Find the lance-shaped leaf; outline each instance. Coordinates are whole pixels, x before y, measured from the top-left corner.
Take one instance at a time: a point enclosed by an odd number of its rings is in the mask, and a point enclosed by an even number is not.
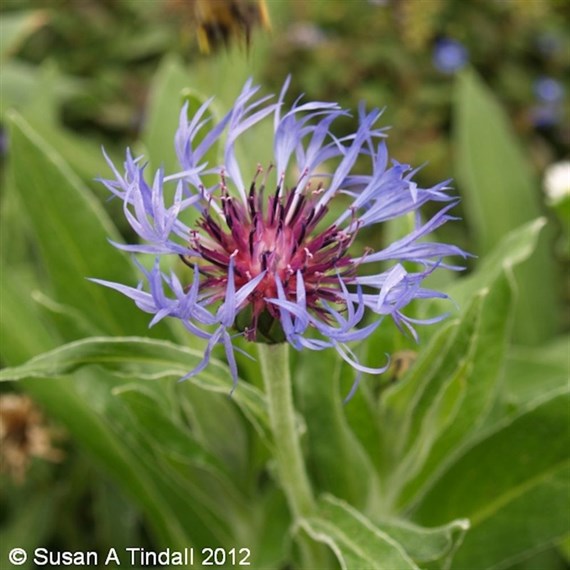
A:
[[[310,535],[313,539],[326,544],[333,550],[342,570],[372,569],[381,570],[420,570],[401,545],[386,533],[378,528],[369,520],[347,503],[328,494],[319,503],[317,515],[299,520],[300,527]]]
[[[113,434],[100,411],[104,406],[105,394],[109,397],[111,386],[116,384],[116,379],[100,371],[85,371],[72,380],[55,375],[48,380],[22,379],[22,387],[36,400],[51,417],[58,418],[90,454],[120,483],[145,511],[160,543],[167,545],[187,546],[190,539],[173,514],[161,493],[160,487],[147,476],[135,453]],[[34,284],[18,272],[3,270],[0,274],[0,299],[2,303],[2,318],[0,322],[0,356],[3,362],[16,365],[35,353],[47,350],[61,340],[46,324],[36,307],[30,302],[29,289]]]
[[[454,353],[455,347],[451,346],[447,360],[455,361],[456,365],[450,369],[444,364],[431,381],[425,393],[425,397],[419,400],[419,409],[424,412],[415,416],[412,424],[416,439],[399,467],[397,478],[405,473],[408,481],[399,498],[401,504],[407,503],[414,496],[422,492],[422,487],[443,468],[458,451],[463,443],[469,440],[484,423],[496,400],[510,332],[510,317],[512,305],[512,293],[509,278],[503,273],[491,287],[481,293],[482,302],[467,344],[465,352]]]
[[[403,519],[379,519],[374,522],[364,516],[350,505],[336,497],[326,494],[318,501],[317,517],[311,517],[301,522],[301,526],[314,538],[328,544],[335,553],[342,567],[353,569],[366,569],[370,568],[391,570],[417,567],[442,570],[450,570],[455,552],[460,546],[469,527],[469,522],[464,519],[455,520],[447,524],[432,528],[421,527]]]
[[[536,399],[545,393],[567,385],[570,374],[570,364],[569,355],[570,337],[562,336],[547,344],[537,348],[514,346],[510,348],[505,369],[505,390],[504,401],[509,406],[523,406]]]
[[[21,202],[33,228],[42,266],[47,276],[47,287],[53,291],[55,301],[77,309],[99,329],[113,334],[144,333],[170,338],[170,334],[163,324],[148,331],[149,318],[125,298],[85,280],[90,276],[119,279],[134,285],[136,281],[130,264],[125,255],[108,247],[107,238],[121,239],[101,206],[53,148],[19,115],[11,113],[11,136],[10,171]]]
[[[341,371],[343,364],[340,359],[313,358],[311,354],[303,353],[299,356],[294,377],[299,408],[305,418],[308,430],[307,441],[310,451],[307,458],[308,466],[315,478],[320,489],[346,500],[360,508],[372,508],[378,499],[379,482],[368,453],[374,453],[375,449],[365,450],[348,425],[343,407],[339,385]],[[353,475],[359,473],[358,478]]]
[[[148,468],[178,502],[177,514],[182,522],[192,526],[193,541],[203,546],[211,545],[213,539],[223,544],[231,544],[239,537],[248,536],[252,510],[245,497],[236,486],[234,475],[223,461],[204,447],[193,432],[178,419],[169,406],[162,405],[148,384],[144,385],[138,383],[119,387],[113,391],[120,404],[116,411],[127,410],[122,413],[109,413],[111,423],[116,426],[123,439],[136,449]]]
[[[110,428],[109,423],[101,412],[111,396],[111,388],[117,384],[116,379],[100,370],[84,370],[73,379],[59,377],[55,374],[47,380],[21,379],[23,388],[34,398],[51,417],[58,418],[88,453],[97,458],[98,463],[121,485],[146,513],[159,543],[168,546],[183,548],[191,543],[191,539],[173,512],[172,505],[166,501],[160,484],[151,478],[140,461],[135,450],[125,445]],[[48,327],[29,300],[28,282],[19,273],[2,271],[0,283],[0,298],[2,302],[2,318],[0,322],[0,355],[3,362],[15,365],[36,352],[48,349],[60,340]]]
[[[511,272],[513,267],[526,259],[532,252],[539,232],[544,224],[541,219],[526,225],[509,234],[474,274],[452,288],[451,295],[464,305],[464,312],[459,322],[450,322],[435,335],[428,348],[420,353],[418,360],[404,379],[387,391],[381,403],[383,426],[381,431],[382,445],[392,467],[391,481],[388,487],[390,502],[394,501],[401,506],[412,500],[422,487],[478,428],[489,414],[496,400],[498,385],[503,369],[510,330],[509,315],[512,309]]]
[[[467,207],[468,220],[474,231],[475,251],[480,255],[488,252],[497,245],[506,234],[523,224],[540,216],[539,193],[536,173],[532,172],[529,159],[525,157],[518,141],[512,132],[508,119],[493,95],[474,72],[469,71],[458,75],[454,122],[457,153],[457,176]],[[515,272],[519,289],[515,335],[521,342],[537,344],[555,333],[558,323],[555,304],[554,265],[546,235],[543,235],[535,254]]]
[[[419,526],[403,519],[380,519],[376,525],[403,546],[412,559],[423,568],[447,570],[451,568],[454,556],[457,550],[461,545],[470,527],[469,521],[465,519],[458,519],[441,526],[428,528]]]
[[[436,525],[457,516],[468,517],[472,527],[456,557],[453,567],[459,570],[503,568],[516,561],[522,559],[564,537],[570,526],[570,516],[568,512],[570,431],[568,427],[569,390],[565,387],[528,406],[523,412],[500,423],[474,441],[432,485],[416,505],[413,514],[415,520],[422,525]]]
[[[134,337],[93,337],[64,345],[54,350],[37,356],[20,366],[0,371],[0,381],[17,380],[24,378],[45,378],[70,374],[84,366],[98,365],[109,371],[126,377],[153,380],[168,377],[182,378],[202,360],[203,354],[196,350],[182,347],[166,341]],[[259,390],[242,382],[232,397],[262,436],[266,437],[268,429],[267,409],[264,397]],[[210,391],[229,395],[232,389],[232,379],[227,366],[218,361],[212,360],[212,365],[207,369],[188,381]]]

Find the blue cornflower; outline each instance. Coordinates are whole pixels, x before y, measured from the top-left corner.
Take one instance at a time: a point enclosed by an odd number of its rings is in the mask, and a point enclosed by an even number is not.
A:
[[[536,98],[542,102],[547,103],[558,103],[564,98],[564,89],[561,83],[552,77],[543,76],[534,81],[534,90]]]
[[[286,112],[282,103],[289,84],[287,80],[276,103],[270,103],[270,97],[254,98],[259,89],[248,80],[230,111],[215,125],[205,116],[211,100],[205,102],[189,121],[186,104],[182,109],[174,146],[181,166],[180,172],[167,175],[159,169],[150,185],[145,179],[144,166],[127,151],[123,174],[107,159],[115,177],[101,182],[123,202],[125,217],[143,243],[130,245],[113,244],[123,250],[156,255],[152,270],[139,266],[144,278],[138,286],[95,280],[132,298],[140,309],[154,315],[151,325],[166,317],[178,318],[189,332],[208,341],[203,361],[186,376],[193,376],[206,366],[215,345],[223,344],[234,379],[238,378],[232,339],[240,334],[252,342],[287,342],[297,349],[321,350],[332,347],[359,372],[380,373],[387,367],[371,368],[361,364],[346,343],[366,339],[386,315],[415,336],[414,324],[432,323],[444,317],[418,322],[402,312],[413,299],[445,298],[445,294],[422,287],[422,281],[438,266],[456,270],[461,268],[445,263],[446,256],[467,255],[456,246],[428,241],[424,238],[453,217],[448,213],[458,200],[448,195],[448,181],[424,190],[413,181],[416,170],[388,158],[385,129],[375,126],[382,111],[359,109],[359,124],[355,133],[339,138],[330,130],[336,118],[349,114],[335,103],[298,101]],[[254,161],[239,167],[235,151],[236,141],[251,128],[272,115],[274,127],[273,149],[274,163],[265,170]],[[358,231],[410,213],[415,213],[416,227],[410,234],[380,250],[362,249],[354,244]],[[162,271],[161,260],[171,254],[191,268],[191,278],[182,281],[179,273]],[[204,157],[224,135],[223,164],[209,166]],[[429,201],[443,204],[429,220],[422,222],[418,210]],[[332,216],[329,207],[338,198],[352,202],[340,215]],[[186,210],[195,210],[200,217],[192,229],[182,221]],[[404,268],[403,262],[419,264],[417,272]],[[357,167],[366,158],[370,166],[363,174]],[[331,174],[323,173],[332,160],[337,165]],[[377,317],[363,324],[369,312]],[[243,178],[251,173],[246,185]]]
[[[557,124],[561,119],[563,113],[562,108],[562,103],[565,95],[563,86],[560,82],[553,78],[548,76],[542,76],[535,81],[533,86],[535,96],[538,101],[538,103],[530,109],[530,115],[533,122],[538,128],[548,128]]]
[[[451,74],[463,68],[468,63],[468,52],[466,48],[463,44],[456,40],[448,38],[443,38],[436,41],[433,51],[433,63],[437,70],[443,73]]]

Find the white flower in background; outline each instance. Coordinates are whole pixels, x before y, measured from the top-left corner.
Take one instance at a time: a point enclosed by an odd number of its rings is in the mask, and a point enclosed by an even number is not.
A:
[[[570,196],[570,161],[566,160],[552,164],[546,169],[543,180],[543,186],[547,199],[550,204],[557,204],[566,198]]]

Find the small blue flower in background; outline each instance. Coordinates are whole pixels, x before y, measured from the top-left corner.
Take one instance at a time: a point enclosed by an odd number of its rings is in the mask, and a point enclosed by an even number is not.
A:
[[[552,77],[543,76],[536,80],[534,84],[534,92],[537,99],[545,103],[556,103],[561,101],[564,96],[564,89],[561,83]]]
[[[548,129],[558,124],[560,120],[560,111],[558,106],[550,104],[543,104],[541,105],[536,105],[530,109],[530,119],[535,127]]]
[[[536,99],[538,100],[538,104],[533,107],[530,112],[532,122],[539,128],[548,128],[554,126],[559,123],[563,115],[562,104],[565,95],[563,85],[557,80],[548,76],[543,76],[534,81],[533,88]]]
[[[366,339],[387,315],[416,338],[415,325],[436,322],[445,316],[419,322],[402,311],[413,299],[446,298],[443,293],[422,287],[423,280],[437,268],[462,269],[443,260],[449,256],[467,256],[457,246],[425,240],[429,234],[453,218],[449,213],[458,199],[449,195],[448,180],[430,188],[421,188],[412,180],[417,170],[388,158],[385,129],[375,126],[382,112],[359,107],[357,131],[340,138],[330,129],[337,118],[349,114],[335,103],[298,101],[287,111],[282,103],[290,80],[286,81],[278,101],[271,104],[270,97],[254,98],[259,89],[248,81],[229,112],[216,125],[203,118],[212,100],[206,101],[191,119],[184,106],[174,143],[181,171],[167,174],[160,170],[147,182],[144,164],[127,150],[123,172],[108,161],[114,177],[101,182],[123,202],[124,216],[143,242],[129,245],[113,244],[122,250],[155,255],[154,266],[149,270],[139,264],[144,280],[137,286],[94,280],[133,299],[140,309],[154,315],[151,325],[166,317],[178,318],[190,333],[208,341],[202,363],[186,376],[193,376],[207,365],[214,345],[223,344],[234,379],[238,378],[232,339],[238,334],[257,342],[289,342],[294,348],[320,351],[332,347],[359,372],[380,373],[387,369],[363,366],[346,343]],[[258,123],[273,118],[273,163],[263,168],[254,158],[238,166],[235,149],[237,140]],[[410,234],[376,251],[354,242],[360,231],[414,212],[416,225]],[[204,155],[224,136],[223,164],[207,164]],[[178,256],[181,268],[188,266],[187,272],[164,272],[162,263],[164,256]],[[432,217],[423,221],[419,210],[429,202],[442,205]],[[186,210],[195,210],[200,216],[193,228],[181,221]],[[339,199],[345,206],[333,215],[330,204]],[[369,312],[376,318],[364,319]],[[330,172],[331,161],[337,166]],[[370,165],[362,170],[364,160]]]
[[[436,41],[433,51],[433,63],[437,70],[446,74],[451,74],[463,68],[468,63],[468,52],[465,46],[461,43],[455,40],[448,38],[443,38]]]

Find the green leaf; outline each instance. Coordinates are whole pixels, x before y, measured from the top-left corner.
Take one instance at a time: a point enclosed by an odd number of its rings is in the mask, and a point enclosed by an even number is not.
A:
[[[11,141],[12,149],[10,166],[16,189],[33,227],[43,266],[53,290],[55,300],[78,310],[100,330],[115,334],[148,332],[151,336],[170,337],[168,330],[163,324],[148,331],[148,316],[137,309],[131,301],[121,295],[86,280],[88,276],[134,284],[133,272],[128,257],[111,246],[107,241],[109,237],[120,242],[120,237],[98,202],[81,183],[53,148],[47,144],[21,116],[11,113]]]
[[[25,380],[24,386],[43,406],[51,415],[58,418],[80,444],[102,464],[110,475],[116,480],[143,509],[161,544],[172,546],[187,546],[192,539],[177,513],[179,506],[179,500],[170,500],[160,478],[153,474],[144,459],[139,448],[128,445],[127,441],[111,428],[110,419],[115,415],[121,417],[125,416],[125,411],[112,406],[111,390],[117,383],[116,378],[99,370],[84,370],[76,372],[72,381],[68,378],[56,378],[45,380]],[[131,423],[130,429],[135,430],[136,426]]]
[[[98,476],[92,480],[93,504],[93,514],[96,537],[96,543],[103,549],[115,548],[119,551],[129,547],[140,540],[139,535],[141,515],[127,496],[113,483],[104,477]],[[94,541],[93,537],[88,537],[92,545]]]
[[[59,420],[87,452],[91,454],[139,505],[145,512],[160,544],[173,547],[187,547],[191,541],[184,526],[180,525],[171,504],[167,503],[160,481],[153,479],[136,449],[128,446],[110,427],[109,419],[104,414],[110,402],[117,399],[111,396],[111,389],[117,385],[117,379],[100,370],[79,370],[73,379],[54,377],[39,380],[21,379],[22,386],[43,408],[51,416]],[[60,341],[57,333],[49,329],[34,305],[30,301],[29,282],[16,273],[1,271],[0,295],[2,318],[0,322],[0,357],[5,364],[14,365],[43,350],[47,350]]]
[[[154,391],[149,388],[151,386],[134,383],[120,386],[113,390],[113,394],[126,404],[127,409],[136,419],[136,423],[142,437],[146,438],[151,447],[156,449],[157,453],[183,458],[187,462],[206,466],[212,469],[223,470],[223,465],[214,455],[210,453],[199,444],[188,426],[183,426],[164,402],[160,402]]]
[[[554,548],[544,549],[531,556],[526,558],[520,562],[508,566],[508,570],[568,570],[568,561]]]
[[[546,218],[542,217],[522,225],[506,234],[491,252],[485,256],[472,274],[466,277],[455,281],[448,287],[446,291],[454,301],[461,305],[465,303],[479,290],[490,285],[506,268],[512,268],[528,260],[536,249],[539,238],[547,223]]]
[[[31,232],[30,224],[22,215],[22,209],[17,195],[10,180],[6,175],[6,171],[0,174],[0,185],[2,185],[2,194],[0,200],[0,259],[3,265],[9,266],[13,269],[22,267],[28,260],[30,253],[28,247],[27,239]],[[16,235],[20,239],[15,239]],[[29,265],[27,269],[32,269]]]
[[[46,120],[46,115],[43,110],[50,102],[53,114],[58,114],[57,101],[42,77],[42,81],[36,90],[42,93],[42,105],[38,105],[35,101],[31,101],[29,105],[22,110],[23,117],[32,124],[35,131],[64,157],[66,162],[70,167],[81,179],[85,183],[94,189],[102,199],[106,200],[109,196],[104,186],[93,179],[107,171],[108,167],[103,155],[100,144],[95,140],[82,137],[65,128],[59,123]],[[59,75],[54,79],[59,81]],[[51,101],[47,98],[51,96]],[[120,210],[117,206],[116,210]]]
[[[406,443],[401,449],[404,453],[389,479],[388,489],[391,494],[399,493],[398,505],[407,504],[457,451],[482,425],[497,397],[497,388],[510,330],[511,288],[506,276],[502,274],[491,287],[479,292],[466,312],[442,356],[432,352],[439,347],[441,340],[436,338],[430,352],[401,384],[386,396],[384,414],[388,420],[397,416],[395,410],[403,411],[403,422],[392,423],[390,433],[395,434],[399,423]],[[415,393],[410,400],[411,386],[415,386]]]
[[[0,380],[19,380],[23,378],[45,378],[69,374],[85,366],[98,365],[109,371],[123,376],[151,380],[169,377],[181,378],[201,362],[204,354],[199,351],[182,347],[169,342],[137,337],[94,337],[70,343],[35,357],[19,367],[5,369],[0,371]],[[242,382],[231,396],[247,417],[264,437],[268,437],[268,419],[265,399],[262,393],[252,386]],[[187,380],[206,390],[229,395],[234,387],[228,367],[213,358],[206,369],[197,376]]]
[[[393,393],[387,393],[382,412],[386,424],[390,425],[389,433],[400,435],[394,442],[396,457],[396,467],[389,475],[388,491],[391,495],[390,503],[399,495],[399,503],[406,503],[421,484],[423,478],[418,478],[427,462],[435,442],[441,437],[454,418],[458,416],[460,404],[465,401],[468,376],[471,372],[471,363],[476,346],[477,336],[485,294],[481,293],[476,296],[457,329],[451,343],[440,359],[432,352],[438,343],[432,344],[430,352]],[[407,407],[401,403],[415,383],[416,389],[413,399],[408,400]],[[441,410],[446,407],[451,411],[451,417],[443,415]],[[448,394],[456,396],[456,401],[449,402]],[[417,482],[412,489],[408,489],[410,480]],[[403,410],[403,416],[396,415],[397,408]]]
[[[44,111],[44,115],[40,116],[42,127],[53,128],[58,119],[59,106],[63,100],[86,90],[84,83],[76,77],[66,76],[59,72],[52,61],[48,61],[40,66],[32,65],[23,61],[12,59],[2,63],[2,82],[0,86],[0,115],[3,120],[11,109],[18,109],[26,112],[31,109],[39,115],[40,111]],[[75,137],[80,147],[89,145],[88,141],[84,138]],[[76,154],[76,149],[68,147],[72,154]]]
[[[38,85],[37,68],[29,63],[17,61],[2,62],[2,76],[0,106],[0,116],[4,120],[7,112],[14,107],[24,104],[30,100]]]
[[[219,102],[220,107],[227,111],[232,107],[236,98],[248,79],[261,77],[269,62],[270,52],[270,39],[259,34],[256,38],[247,57],[243,57],[243,51],[236,47],[226,51],[221,50],[212,57],[198,61],[192,66],[192,87],[199,87],[200,92],[208,96],[216,96],[215,102]],[[238,162],[241,166],[246,186],[255,174],[259,163],[265,168],[274,162],[272,141],[273,137],[273,121],[269,116],[261,123],[243,133],[236,143],[236,153]]]
[[[460,323],[454,322],[449,324],[436,335],[426,350],[421,353],[418,360],[410,371],[399,383],[387,391],[380,405],[381,416],[385,427],[383,438],[387,440],[384,446],[392,448],[392,452],[397,458],[411,448],[419,435],[420,427],[433,402],[437,402],[438,394],[445,389],[446,383],[452,378],[455,371],[463,368],[461,355],[468,352],[481,309],[482,295],[478,294],[472,301]]]
[[[307,441],[310,451],[307,458],[308,466],[316,479],[320,489],[333,494],[360,508],[374,509],[378,499],[379,483],[372,463],[366,452],[348,425],[341,400],[339,388],[342,360],[334,358],[314,358],[314,354],[306,353],[299,355],[294,375],[298,405],[306,421],[308,430]],[[360,474],[355,478],[354,473]]]
[[[198,441],[223,461],[237,483],[243,483],[248,473],[248,435],[243,416],[227,393],[216,393],[206,390],[190,382],[177,383],[176,394]],[[225,418],[223,422],[218,421],[221,417]]]
[[[28,273],[16,268],[10,268],[1,262],[0,267],[0,310],[2,317],[0,321],[0,356],[4,364],[13,365],[23,362],[33,355],[53,348],[59,341],[58,335],[49,329],[44,316],[40,311],[37,305],[30,303],[30,296],[29,289],[37,285]]]
[[[509,418],[482,435],[461,453],[425,494],[413,512],[414,520],[425,525],[436,525],[458,516],[469,518],[472,526],[455,558],[454,569],[465,570],[476,567],[482,570],[506,566],[564,537],[568,530],[570,522],[567,509],[562,505],[567,505],[570,462],[568,456],[570,445],[570,432],[568,422],[569,391],[567,387],[526,408],[518,416]]]
[[[181,166],[176,155],[174,141],[179,122],[179,116],[183,105],[187,104],[187,115],[190,120],[208,98],[189,88],[191,83],[196,83],[195,79],[184,66],[183,62],[177,56],[169,55],[162,62],[153,79],[150,91],[150,98],[142,138],[148,160],[153,170],[163,166],[166,175],[181,171]],[[213,110],[215,104],[211,104],[202,116],[202,121],[208,122],[196,135],[193,141],[193,147],[196,148],[216,122],[217,118]],[[219,142],[216,141],[202,159],[212,167],[219,163]],[[189,226],[193,226],[199,216],[198,210],[188,209],[181,213],[181,220]],[[217,183],[217,175],[204,175],[202,180],[206,186]]]
[[[517,408],[537,399],[546,393],[556,390],[567,385],[570,374],[570,367],[569,352],[570,340],[569,336],[563,336],[546,345],[536,348],[514,346],[510,348],[506,364],[505,373],[504,399],[507,404],[516,406]]]
[[[8,560],[8,554],[12,548],[21,548],[28,552],[32,551],[36,548],[42,546],[49,537],[50,532],[54,523],[58,497],[55,492],[47,493],[43,490],[34,489],[35,493],[30,496],[22,497],[10,514],[7,525],[4,519],[0,532],[0,556],[2,560]],[[8,486],[3,482],[3,490],[8,493]]]
[[[101,196],[107,199],[107,191],[102,184],[94,181],[94,175],[102,173],[107,167],[101,149],[101,145],[91,138],[80,136],[65,128],[60,122],[61,106],[63,99],[87,89],[81,80],[65,77],[49,59],[32,72],[34,87],[25,89],[25,95],[18,94],[13,106],[18,107],[26,120],[33,124],[36,131],[43,139],[50,142],[51,146],[57,148],[59,153],[69,165],[87,184],[100,191]],[[18,207],[18,195],[8,186],[5,199],[10,207],[13,203]],[[23,219],[21,205],[19,211],[19,222]],[[119,202],[111,205],[120,211]],[[14,248],[14,240],[10,240],[10,249]],[[21,256],[20,261],[25,257]]]
[[[539,190],[535,173],[530,170],[530,160],[526,158],[509,126],[507,117],[491,93],[473,71],[458,75],[454,122],[457,153],[457,175],[465,202],[469,224],[473,228],[477,254],[486,253],[496,246],[508,232],[541,215],[538,203]],[[543,238],[531,260],[517,270],[516,275],[520,291],[516,324],[517,337],[526,344],[535,344],[555,334],[558,324],[556,311],[553,261],[547,241]]]
[[[192,86],[199,86],[201,91],[210,96],[216,96],[229,110],[248,78],[261,76],[271,55],[270,47],[272,40],[259,34],[256,38],[247,57],[244,57],[243,51],[238,46],[225,50],[220,50],[211,57],[199,59],[192,65]],[[260,144],[267,146],[267,141],[260,141]]]
[[[457,148],[457,172],[470,218],[481,253],[490,251],[507,232],[539,216],[538,197],[536,190],[536,174],[531,170],[530,161],[526,158],[503,110],[494,96],[474,71],[468,71],[457,76],[454,132]]]
[[[77,309],[57,302],[52,299],[39,290],[35,290],[31,293],[30,297],[42,311],[46,319],[48,319],[60,330],[66,330],[66,336],[72,338],[79,338],[104,334]]]
[[[561,554],[566,562],[570,562],[570,531],[558,545],[558,549]]]
[[[420,570],[398,542],[377,527],[369,520],[347,503],[329,495],[319,501],[317,515],[299,520],[299,526],[309,534],[313,539],[326,544],[331,548],[343,570],[367,570],[371,568],[378,570]]]
[[[518,229],[508,235],[474,274],[450,289],[450,295],[464,304],[471,300],[459,323],[450,322],[436,334],[427,348],[420,353],[418,360],[404,379],[386,391],[381,403],[382,425],[381,436],[387,460],[385,464],[397,467],[383,477],[394,482],[386,486],[392,502],[397,494],[401,494],[398,504],[406,504],[425,484],[476,430],[491,413],[498,396],[498,384],[506,354],[512,298],[509,275],[515,265],[524,261],[531,254],[543,221],[537,220]]]
[[[53,60],[47,60],[35,69],[35,75],[37,79],[37,89],[30,94],[30,98],[23,107],[23,101],[18,101],[17,107],[24,117],[36,126],[44,138],[43,129],[56,135],[60,132],[67,132],[61,125],[61,103],[70,97],[85,93],[87,89],[87,82],[76,77],[64,75],[58,68],[57,63]],[[79,149],[74,148],[72,144],[60,148],[57,140],[48,139],[69,162],[68,153],[75,155],[76,151],[83,148],[92,150],[91,162],[98,159],[103,161],[99,147],[92,141],[83,136],[73,135],[69,132],[69,137],[75,141]],[[92,178],[94,173],[90,172],[88,177]]]
[[[142,141],[148,152],[148,158],[153,170],[163,165],[166,174],[171,174],[180,170],[174,147],[174,136],[177,128],[180,111],[184,102],[183,90],[189,87],[191,79],[189,72],[185,69],[182,61],[177,56],[169,55],[162,61],[152,81],[142,136]]]
[[[52,378],[37,380],[22,380],[24,388],[40,403],[47,412],[65,425],[76,440],[86,450],[116,479],[145,512],[160,544],[172,547],[188,546],[200,535],[208,545],[208,540],[202,533],[194,532],[189,536],[187,529],[196,527],[197,518],[191,519],[196,512],[186,504],[192,495],[181,489],[182,472],[189,471],[186,463],[176,465],[177,457],[167,445],[162,444],[174,465],[169,469],[176,472],[176,480],[157,464],[156,458],[150,458],[142,443],[154,433],[146,424],[159,414],[154,408],[144,417],[140,417],[130,411],[125,401],[112,395],[112,390],[117,387],[117,379],[100,368],[96,370],[83,369],[75,371],[74,378]],[[3,274],[1,335],[3,339],[1,357],[5,362],[14,363],[30,354],[58,342],[57,337],[41,334],[43,324],[33,311],[34,306],[28,302],[28,293],[20,287],[7,288],[6,284],[13,281]],[[167,391],[157,382],[144,384],[148,390],[155,387],[163,394]],[[202,474],[203,479],[196,489],[206,488],[210,477]],[[227,379],[225,398],[232,380]],[[143,413],[149,409],[141,407],[136,410]],[[225,496],[218,491],[211,496]],[[163,409],[168,399],[163,397]],[[56,373],[52,365],[50,375]],[[157,347],[158,354],[164,348]]]
[[[0,58],[6,58],[18,49],[21,43],[29,36],[48,21],[48,12],[41,10],[19,10],[3,13],[0,17],[0,37],[2,40],[0,43]]]
[[[422,468],[415,478],[411,480],[404,493],[409,496],[413,493],[418,492],[426,480],[441,468],[459,448],[461,444],[469,439],[478,429],[482,427],[498,396],[499,385],[510,334],[512,307],[511,280],[503,273],[486,293],[477,325],[470,340],[469,352],[464,361],[459,363],[458,368],[450,378],[447,385],[438,396],[438,400],[430,410],[423,425],[418,427],[420,435],[414,451],[420,455],[426,444],[422,437],[424,428],[428,432],[435,428],[437,437]],[[443,415],[444,419],[438,423],[432,419],[433,414]],[[446,414],[445,406],[452,409]]]
[[[431,379],[440,368],[449,352],[449,348],[452,343],[459,343],[461,338],[458,332],[459,320],[444,323],[427,346],[420,352],[416,361],[403,378],[380,394],[379,408],[380,438],[380,448],[385,459],[383,469],[384,477],[404,453],[406,444],[409,446],[412,439],[411,426],[414,418],[413,409],[416,403],[426,389]],[[477,310],[476,304],[481,303],[478,295],[472,302],[468,310],[475,315]],[[465,327],[470,323],[465,322]]]
[[[350,439],[354,439],[358,442],[357,449],[361,449],[366,455],[366,463],[370,462],[376,472],[369,484],[370,490],[374,490],[379,478],[381,484],[382,479],[387,462],[384,450],[380,444],[383,426],[381,424],[378,412],[378,399],[375,391],[378,386],[382,386],[384,379],[370,375],[359,385],[351,399],[342,406],[342,413],[351,435]],[[337,390],[337,398],[341,397],[345,398],[352,388],[356,375],[354,370],[350,365],[343,363],[340,367],[340,386]],[[367,507],[372,507],[372,501],[370,500]],[[375,497],[373,492],[368,499]]]
[[[122,416],[114,414],[111,421],[119,425],[124,438],[139,450],[139,454],[148,458],[151,463],[148,468],[162,484],[169,487],[176,498],[176,511],[181,521],[193,525],[193,541],[201,545],[211,545],[214,537],[222,544],[231,544],[238,533],[248,534],[249,520],[252,509],[234,483],[232,470],[226,467],[222,461],[203,447],[189,428],[179,421],[169,406],[163,406],[148,385],[131,384],[117,389],[113,392],[125,405],[134,422],[124,421]]]
[[[459,519],[442,526],[429,528],[421,527],[403,519],[380,520],[376,523],[378,527],[404,547],[408,555],[417,563],[430,568],[436,568],[444,570],[451,568],[452,561],[456,551],[461,545],[470,526],[469,521],[465,519]]]

